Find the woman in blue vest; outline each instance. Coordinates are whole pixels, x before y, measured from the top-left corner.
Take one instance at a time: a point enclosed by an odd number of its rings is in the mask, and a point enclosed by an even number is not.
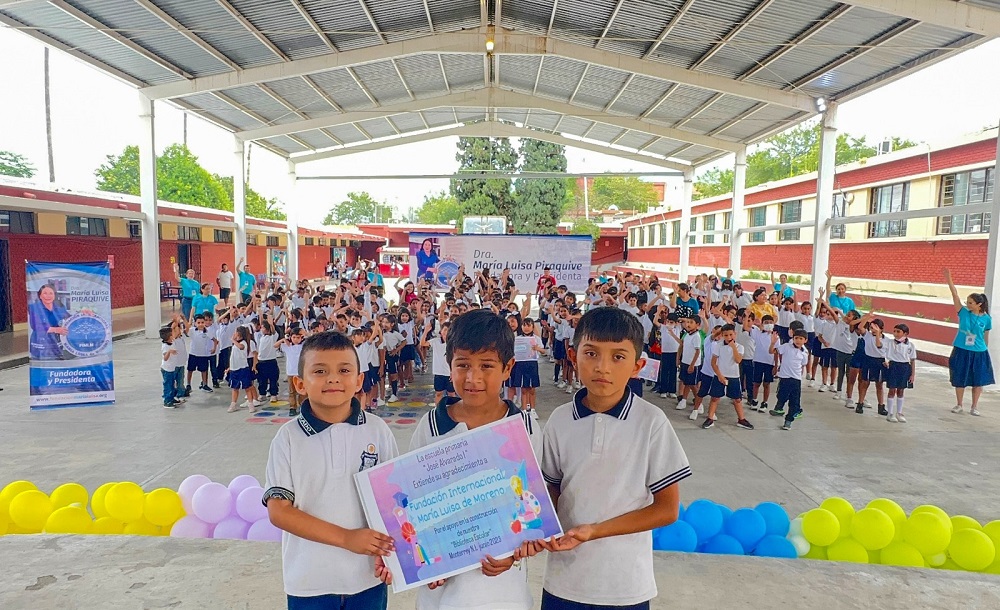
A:
[[[950,380],[956,394],[956,406],[952,408],[952,413],[962,413],[965,389],[972,386],[972,402],[970,414],[979,417],[978,405],[984,386],[995,384],[994,374],[988,350],[989,332],[992,326],[987,295],[980,293],[971,293],[963,305],[949,269],[945,268],[943,274],[949,286],[958,316],[958,332],[953,344],[953,348],[949,361]]]

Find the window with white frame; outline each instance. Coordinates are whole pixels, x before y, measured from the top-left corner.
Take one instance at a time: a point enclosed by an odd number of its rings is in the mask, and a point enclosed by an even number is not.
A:
[[[693,233],[697,231],[697,217],[690,218],[689,231]],[[691,245],[695,244],[696,240],[696,236],[692,234],[689,237],[689,244]]]
[[[681,220],[675,220],[671,222],[672,228],[671,245],[676,246],[680,246],[681,236]]]
[[[731,228],[732,216],[731,212],[723,212],[724,228],[728,233],[723,234],[723,243],[730,243],[730,235],[728,232]]]
[[[715,231],[715,224],[716,214],[710,214],[703,217],[703,231]],[[714,243],[715,235],[713,234],[705,234],[703,237],[703,243],[708,244]]]
[[[909,183],[898,183],[896,184],[873,188],[871,200],[870,213],[875,214],[880,214],[907,211],[908,205]],[[907,222],[904,218],[900,220],[888,220],[869,223],[869,238],[881,238],[902,237],[906,236]]]
[[[766,206],[759,206],[748,211],[749,219],[748,227],[758,227],[766,225]],[[749,235],[748,242],[765,242],[765,232],[751,232]]]
[[[835,219],[839,218],[843,218],[847,216],[847,202],[844,193],[836,193],[833,198],[831,218]],[[846,224],[835,224],[831,226],[831,239],[845,239],[846,235]]]
[[[784,202],[780,204],[780,223],[801,222],[801,199],[796,201]],[[800,228],[793,229],[783,229],[779,231],[778,239],[781,241],[796,241],[800,239]]]
[[[659,245],[663,246],[667,245],[668,235],[668,224],[665,222],[660,224]]]
[[[954,206],[957,212],[962,206],[992,202],[994,194],[995,172],[993,168],[982,169],[942,176],[941,193],[939,205],[943,207]],[[958,214],[938,218],[938,234],[964,234],[989,233],[992,214],[986,213]]]

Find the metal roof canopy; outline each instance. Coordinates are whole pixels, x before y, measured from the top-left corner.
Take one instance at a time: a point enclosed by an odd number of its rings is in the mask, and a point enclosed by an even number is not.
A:
[[[657,3],[634,0],[67,0],[0,0],[0,21],[136,86],[152,100],[166,100],[296,163],[402,144],[452,133],[478,132],[537,137],[679,170],[710,162],[817,114],[816,100],[845,101],[1000,35],[1000,0],[667,0]]]

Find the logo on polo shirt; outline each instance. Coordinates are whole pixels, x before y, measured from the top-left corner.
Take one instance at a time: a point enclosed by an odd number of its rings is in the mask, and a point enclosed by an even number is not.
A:
[[[379,460],[375,445],[369,443],[365,450],[361,454],[361,462],[359,472],[377,465]]]

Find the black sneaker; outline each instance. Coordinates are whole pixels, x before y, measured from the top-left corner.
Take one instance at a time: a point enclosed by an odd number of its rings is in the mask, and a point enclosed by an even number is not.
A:
[[[878,414],[881,416],[888,416],[888,412],[885,405],[878,405]]]
[[[163,403],[163,408],[168,409],[176,409],[178,403],[171,401],[172,402],[167,402]]]
[[[218,381],[213,381],[213,387],[216,389],[220,388],[220,382]]]
[[[758,412],[767,412],[768,410],[768,404],[765,400],[757,409]]]
[[[790,430],[792,426],[792,422],[787,420],[786,419],[781,427],[782,430]]]
[[[743,429],[752,430],[755,428],[747,419],[742,419],[737,422],[736,426]]]
[[[863,414],[864,412],[864,407],[863,403],[858,403],[855,408],[855,413],[859,414]]]
[[[290,408],[288,412],[288,417],[296,417],[298,414],[298,410],[295,408]]]
[[[769,411],[770,415],[775,416],[784,416],[786,411],[782,408],[776,408]]]
[[[210,386],[206,385],[200,385],[199,389],[206,392],[213,393],[214,391]]]
[[[800,419],[803,415],[804,412],[801,409],[795,414],[794,419]]]
[[[705,422],[700,426],[704,429],[708,429],[714,426],[715,422],[715,420],[711,418],[706,418]]]

